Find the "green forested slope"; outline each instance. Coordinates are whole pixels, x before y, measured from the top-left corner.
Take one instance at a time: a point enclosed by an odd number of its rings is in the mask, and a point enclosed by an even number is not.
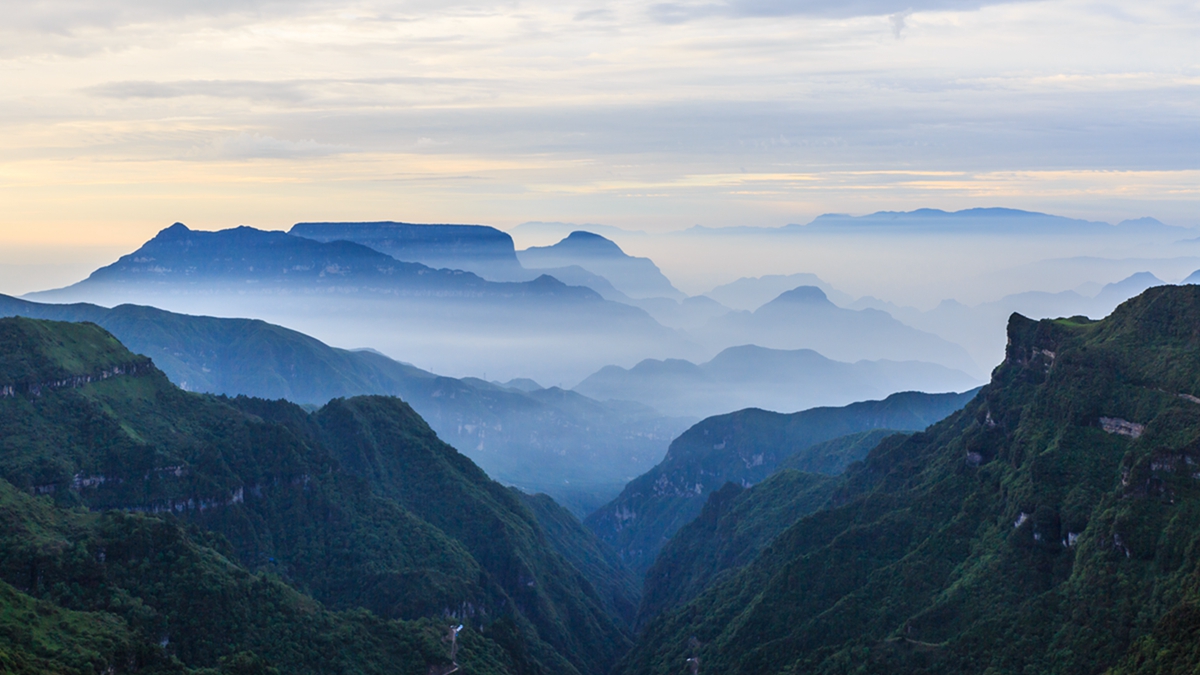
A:
[[[749,562],[777,535],[801,517],[823,507],[839,483],[833,477],[783,469],[749,489],[730,482],[711,494],[700,515],[682,528],[662,549],[647,574],[636,624],[642,626],[662,612],[686,602]]]
[[[838,437],[801,449],[780,461],[778,467],[795,469],[799,471],[829,475],[840,475],[851,463],[861,460],[885,438],[894,434],[907,434],[912,432],[897,431],[893,429],[873,429]]]
[[[633,625],[640,595],[640,589],[636,579],[611,548],[598,539],[594,534],[568,511],[545,494],[519,494],[534,514],[546,535],[547,541],[573,565],[582,572],[606,603],[611,614],[619,617],[628,625]]]
[[[758,483],[774,472],[783,460],[821,442],[872,429],[920,430],[956,411],[975,395],[974,390],[960,394],[897,393],[880,401],[866,401],[840,407],[820,407],[785,415],[753,408],[712,417],[697,423],[672,442],[665,459],[650,471],[630,482],[616,499],[587,517],[585,523],[603,540],[614,547],[634,573],[644,575],[660,549],[678,529],[700,514],[708,494],[729,482],[745,485]]]
[[[606,604],[579,572],[550,546],[536,518],[515,492],[490,479],[474,463],[441,442],[407,405],[395,398],[363,397],[332,401],[314,415],[326,445],[346,470],[366,477],[377,494],[393,499],[463,544],[537,629],[539,636],[584,673],[602,673],[630,646],[627,636],[607,612]]]
[[[448,651],[440,642],[445,621],[387,621],[365,611],[331,612],[268,573],[251,573],[233,559],[226,543],[202,531],[191,531],[173,518],[111,511],[101,513],[62,509],[46,497],[32,498],[0,480],[0,598],[0,655],[8,652],[14,672],[100,673],[124,672],[181,673],[197,667],[216,667],[241,653],[250,660],[288,672],[381,673],[401,672],[422,675],[432,666],[448,663]],[[459,660],[478,672],[507,673],[505,651],[472,631],[464,639],[473,645]]]
[[[1103,322],[1078,319],[1036,322],[1013,315],[1006,358],[985,390],[962,411],[922,433],[885,439],[864,462],[851,466],[828,508],[801,519],[771,542],[751,564],[690,602],[653,620],[616,673],[679,673],[687,657],[699,657],[702,672],[735,674],[806,673],[1006,673],[1196,672],[1200,566],[1200,287],[1159,287],[1125,303]]]
[[[695,420],[665,417],[642,405],[624,402],[600,402],[557,388],[521,391],[476,379],[443,377],[370,351],[336,349],[305,334],[260,320],[185,315],[146,306],[120,305],[111,309],[91,304],[44,304],[0,295],[0,316],[20,316],[66,321],[92,321],[109,331],[132,351],[149,357],[179,387],[189,391],[286,400],[320,406],[334,398],[370,394],[401,396],[450,444],[471,456],[492,476],[531,491],[548,491],[581,517],[618,493],[625,482],[655,465],[672,439]]]
[[[107,611],[123,618],[136,646],[167,644],[150,651],[175,657],[186,667],[214,667],[244,649],[287,672],[369,672],[374,665],[420,673],[446,659],[441,632],[450,620],[467,624],[481,654],[477,672],[603,673],[628,642],[621,627],[577,569],[544,542],[544,533],[523,502],[438,438],[405,403],[384,396],[337,400],[314,416],[287,402],[206,397],[178,390],[143,357],[135,356],[95,325],[0,319],[0,474],[7,498],[4,546],[0,546],[0,578],[27,595],[79,612]],[[422,651],[404,643],[426,641],[431,630],[433,647]]]

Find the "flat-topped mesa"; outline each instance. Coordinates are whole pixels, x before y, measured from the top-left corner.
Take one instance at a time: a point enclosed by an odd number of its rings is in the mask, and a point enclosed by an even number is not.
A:
[[[434,268],[462,269],[493,279],[515,279],[521,270],[511,236],[491,226],[456,224],[421,224],[387,221],[373,222],[304,222],[295,224],[290,230],[289,234],[322,242],[342,240],[358,243],[406,262],[418,262]]]

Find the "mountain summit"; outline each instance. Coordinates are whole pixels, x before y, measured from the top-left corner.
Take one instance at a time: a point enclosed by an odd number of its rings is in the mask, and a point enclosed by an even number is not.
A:
[[[597,234],[584,231],[575,231],[554,245],[545,247],[533,247],[517,252],[522,265],[529,269],[549,269],[577,266],[606,279],[618,290],[634,299],[661,297],[679,301],[687,297],[676,289],[656,265],[648,258],[629,256],[614,242]]]
[[[495,228],[481,225],[419,224],[387,221],[374,222],[304,222],[295,224],[288,232],[293,235],[324,242],[343,240],[359,243],[403,261],[416,262],[435,268],[459,269],[472,272],[489,279],[507,280],[519,278],[521,270],[511,236]]]

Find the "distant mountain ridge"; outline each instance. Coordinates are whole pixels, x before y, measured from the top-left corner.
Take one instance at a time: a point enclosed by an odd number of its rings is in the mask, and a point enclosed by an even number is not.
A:
[[[403,262],[367,246],[344,240],[322,242],[281,232],[259,230],[245,226],[214,232],[192,230],[177,222],[156,235],[137,250],[92,273],[84,282],[66,288],[29,294],[32,298],[54,298],[101,284],[122,285],[137,284],[191,286],[198,292],[212,292],[214,283],[244,286],[250,282],[271,290],[292,287],[332,289],[336,291],[363,290],[391,295],[402,294],[427,295],[431,293],[473,296],[484,294],[526,294],[563,293],[587,296],[589,291],[543,284],[496,284],[455,270],[435,270],[416,262]]]
[[[600,235],[584,231],[575,231],[554,245],[542,247],[531,247],[516,253],[523,266],[532,270],[579,266],[608,280],[617,289],[634,299],[658,297],[681,300],[686,296],[674,287],[650,259],[629,256],[614,242]]]
[[[787,291],[802,286],[814,286],[821,289],[836,304],[844,306],[853,301],[852,297],[834,288],[814,274],[808,273],[796,273],[788,275],[766,275],[758,277],[742,277],[732,282],[715,287],[704,295],[735,309],[752,311],[771,301]]]
[[[523,391],[478,380],[442,377],[373,352],[338,350],[306,335],[258,320],[189,316],[141,306],[123,305],[110,309],[88,304],[58,305],[35,303],[0,295],[0,315],[94,322],[113,333],[133,350],[151,357],[173,382],[190,391],[249,396],[323,405],[333,398],[370,394],[399,395],[425,418],[443,440],[461,450],[497,478],[531,491],[549,491],[581,517],[616,494],[627,480],[650,468],[661,458],[670,442],[695,419],[672,419],[631,403],[600,403],[571,392],[525,383]]]
[[[362,244],[401,261],[421,263],[432,268],[447,268],[468,271],[489,279],[517,280],[522,272],[511,236],[495,228],[481,225],[417,224],[388,221],[371,222],[303,222],[293,225],[288,234],[324,242],[343,240]]]
[[[726,348],[709,361],[699,365],[683,360],[644,360],[630,369],[608,366],[587,377],[573,389],[597,400],[617,399],[637,401],[667,414],[708,416],[751,407],[782,411],[798,410],[820,405],[833,405],[885,396],[897,391],[960,391],[977,385],[979,381],[965,373],[931,363],[886,361],[862,361],[847,363],[831,360],[812,350],[774,350],[751,345]]]
[[[320,242],[288,234],[243,227],[213,232],[194,231],[178,223],[166,229],[138,249],[73,286],[26,295],[39,301],[147,304],[182,313],[222,316],[250,316],[292,328],[333,344],[368,345],[434,370],[456,374],[488,373],[497,378],[528,377],[551,383],[575,380],[610,362],[694,352],[699,349],[634,306],[607,301],[588,288],[567,285],[547,275],[523,282],[490,282],[472,273],[403,262],[361,244],[345,241]]]
[[[1147,271],[1132,274],[1119,281],[1103,285],[1092,297],[1071,290],[1054,293],[1035,291],[1010,295],[995,301],[969,306],[953,301],[945,301],[926,313],[912,308],[891,306],[865,297],[851,306],[858,307],[876,307],[889,313],[909,325],[941,336],[958,344],[971,345],[973,355],[979,360],[987,358],[1000,359],[1004,352],[1004,327],[1010,315],[1014,312],[1034,318],[1082,315],[1097,319],[1108,315],[1121,303],[1154,286],[1166,283]]]
[[[670,536],[700,513],[708,495],[730,481],[745,486],[758,483],[774,472],[783,460],[820,442],[871,429],[921,430],[963,407],[979,390],[962,393],[930,394],[915,392],[897,393],[882,400],[864,401],[841,407],[823,407],[787,414],[750,409],[703,419],[672,442],[664,461],[629,484],[616,499],[589,516],[585,522],[601,539],[612,545],[635,574],[644,574]]]
[[[1104,222],[1090,221],[1043,213],[1007,208],[979,207],[950,212],[939,209],[926,208],[909,211],[883,211],[861,216],[852,216],[841,214],[823,214],[806,225],[788,225],[787,228],[866,227],[896,227],[928,229],[940,229],[948,232],[955,231],[963,222],[974,227],[985,227],[993,223],[1005,222],[1007,233],[1029,231],[1039,234],[1071,232],[1095,232],[1104,227],[1117,229],[1162,230],[1166,228],[1181,231],[1150,217],[1122,221],[1116,225]]]
[[[831,359],[843,361],[878,360],[931,362],[979,376],[981,368],[962,347],[934,334],[911,327],[883,311],[872,309],[852,310],[839,307],[830,301],[822,290],[814,286],[800,286],[783,293],[754,311],[731,312],[713,319],[703,329],[691,332],[695,339],[715,348],[752,343],[767,348],[783,350],[812,349]]]

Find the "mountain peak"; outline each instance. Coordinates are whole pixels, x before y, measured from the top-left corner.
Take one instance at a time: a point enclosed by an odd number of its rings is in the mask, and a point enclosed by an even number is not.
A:
[[[550,248],[593,256],[618,257],[628,257],[616,243],[598,234],[580,230],[573,232]]]
[[[170,226],[162,230],[153,238],[161,241],[181,238],[191,234],[192,231],[184,224],[180,222],[175,222]]]
[[[832,305],[824,291],[815,286],[802,285],[781,294],[768,304],[784,303],[793,304],[824,305]]]

